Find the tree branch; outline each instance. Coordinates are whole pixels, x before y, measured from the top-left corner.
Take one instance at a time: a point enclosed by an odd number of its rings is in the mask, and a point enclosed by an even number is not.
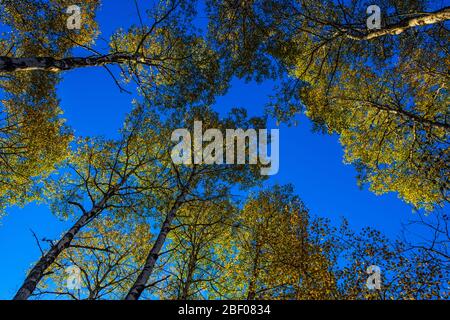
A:
[[[361,41],[364,40],[369,40],[387,35],[396,35],[400,34],[409,29],[419,26],[430,25],[445,21],[450,19],[450,7],[446,7],[439,10],[433,12],[422,14],[418,17],[411,18],[402,20],[395,24],[389,25],[385,28],[367,33],[362,33],[361,35],[357,35],[350,33],[350,30],[347,31],[346,36],[348,38]]]
[[[0,72],[6,72],[8,73],[22,71],[30,71],[39,70],[55,72],[70,70],[83,67],[104,66],[110,64],[120,64],[133,62],[135,63],[156,66],[151,59],[138,54],[122,53],[113,53],[115,54],[102,55],[87,57],[76,57],[57,59],[50,57],[33,57],[17,58],[2,56],[0,56]]]

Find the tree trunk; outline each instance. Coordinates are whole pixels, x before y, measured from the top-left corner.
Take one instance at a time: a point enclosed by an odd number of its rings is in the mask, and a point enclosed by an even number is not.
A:
[[[53,72],[57,72],[84,67],[101,66],[118,63],[125,63],[132,62],[151,65],[152,61],[149,59],[142,56],[128,53],[115,53],[115,54],[92,56],[93,57],[76,57],[57,59],[50,57],[28,57],[22,58],[4,57],[0,57],[0,72],[5,72],[10,73],[20,71],[27,71],[40,70]]]
[[[96,208],[81,216],[71,228],[64,235],[58,242],[56,245],[52,246],[50,250],[38,261],[29,273],[24,282],[13,298],[15,300],[27,300],[31,295],[42,278],[46,270],[57,258],[63,251],[69,247],[74,237],[85,224],[101,212],[102,209]]]
[[[138,300],[143,292],[147,287],[147,283],[151,276],[158,258],[161,250],[165,242],[173,221],[175,217],[177,212],[181,206],[184,201],[185,195],[184,193],[178,197],[173,206],[166,216],[165,220],[162,225],[160,231],[156,240],[154,244],[147,257],[144,267],[126,296],[124,300]]]
[[[256,296],[256,287],[259,274],[259,267],[260,249],[259,244],[256,248],[256,252],[255,256],[253,260],[252,273],[249,285],[249,287],[247,296],[247,300],[255,300]]]
[[[36,287],[43,277],[46,270],[57,258],[63,251],[69,247],[72,241],[81,228],[83,227],[93,219],[99,215],[104,209],[108,200],[115,194],[119,187],[119,185],[104,196],[97,206],[96,204],[90,211],[84,213],[69,230],[64,235],[58,242],[56,245],[52,246],[50,250],[43,256],[40,259],[34,266],[28,274],[25,280],[13,299],[14,300],[27,300],[34,291]]]
[[[354,40],[369,40],[387,35],[396,35],[400,34],[409,29],[414,27],[434,24],[445,21],[450,19],[450,7],[445,7],[445,8],[438,10],[434,12],[427,13],[414,18],[405,19],[397,23],[392,25],[386,26],[386,28],[374,31],[361,35],[357,35],[350,33],[350,30],[346,35],[347,37]]]
[[[181,296],[181,300],[186,300],[189,298],[189,294],[190,288],[191,287],[194,274],[196,268],[197,260],[198,253],[196,247],[194,247],[189,258],[188,269],[187,273],[186,280],[183,286]]]
[[[421,124],[425,124],[434,127],[441,128],[446,130],[450,130],[450,124],[447,123],[425,118],[423,116],[417,115],[413,113],[403,109],[388,105],[383,105],[374,101],[363,99],[358,99],[349,97],[341,96],[336,96],[334,98],[346,101],[357,102],[363,103],[369,105],[369,106],[386,112],[392,114],[397,115],[402,118],[411,121]]]

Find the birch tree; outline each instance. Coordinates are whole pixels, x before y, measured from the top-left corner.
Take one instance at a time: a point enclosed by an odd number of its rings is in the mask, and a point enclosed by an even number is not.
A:
[[[378,194],[394,191],[409,204],[431,210],[435,207],[444,205],[448,200],[448,139],[449,135],[448,110],[448,32],[446,23],[450,17],[450,8],[434,6],[425,1],[378,1],[381,10],[380,29],[368,29],[367,1],[277,1],[210,1],[210,33],[236,75],[260,78],[282,78],[282,83],[270,110],[279,120],[295,123],[295,116],[303,111],[313,121],[318,131],[340,134],[340,141],[345,151],[345,162],[354,164],[359,172],[358,181],[362,184],[369,184],[372,191]]]
[[[151,191],[160,188],[165,188],[167,182],[163,177],[170,169],[168,160],[170,156],[168,152],[169,145],[160,140],[163,130],[170,130],[162,128],[155,118],[146,117],[140,122],[141,117],[133,114],[125,126],[122,137],[119,141],[102,141],[98,139],[81,141],[78,150],[67,163],[67,173],[61,176],[57,175],[53,180],[48,181],[46,191],[54,212],[62,217],[75,216],[75,221],[72,227],[64,233],[60,239],[50,246],[48,250],[32,268],[14,298],[20,300],[29,298],[49,267],[53,264],[60,254],[70,246],[74,238],[80,230],[105,211],[118,211],[133,212],[139,208],[139,204],[143,202],[151,209]]]
[[[70,245],[55,261],[46,272],[45,276],[32,295],[32,299],[60,299],[83,300],[109,300],[120,299],[126,292],[139,269],[145,255],[147,245],[151,237],[150,224],[144,216],[127,214],[114,216],[108,215],[102,219],[94,220],[86,228],[76,235]],[[67,283],[70,276],[67,271],[74,267],[79,271],[80,281],[68,287]],[[44,241],[49,242],[49,238]]]
[[[103,1],[87,0],[79,4],[81,12],[80,28],[75,30],[67,28],[67,22],[70,17],[66,12],[72,2],[68,0],[29,0],[21,1],[1,0],[0,5],[0,22],[3,26],[0,36],[0,129],[0,207],[17,204],[23,204],[38,198],[42,180],[55,170],[56,166],[68,157],[69,142],[74,138],[71,130],[66,126],[56,89],[64,73],[84,67],[97,67],[105,70],[105,81],[113,81],[122,93],[138,93],[140,98],[151,102],[156,109],[181,108],[196,101],[211,102],[216,94],[228,87],[216,55],[190,25],[193,9],[191,1],[161,1],[147,7],[136,7],[136,20],[139,24],[126,27],[119,25],[108,41],[107,50],[99,50],[98,45],[100,31],[96,21],[96,11]]]
[[[53,171],[56,165],[65,159],[68,155],[67,151],[72,135],[60,115],[61,111],[55,88],[60,79],[57,75],[42,71],[24,72],[6,72],[5,61],[13,57],[34,56],[51,56],[62,59],[77,43],[83,45],[91,42],[97,31],[93,13],[97,5],[95,1],[85,1],[86,11],[83,30],[76,34],[71,35],[73,42],[67,38],[68,32],[63,26],[64,17],[61,10],[68,1],[54,1],[50,3],[42,1],[16,1],[2,0],[0,4],[0,23],[3,27],[0,36],[0,169],[0,208],[15,204],[24,204],[39,197],[39,181]]]
[[[310,218],[309,213],[300,198],[293,193],[292,186],[276,186],[264,189],[249,197],[238,215],[233,227],[232,241],[228,246],[228,255],[224,259],[223,290],[225,297],[232,299],[245,299],[249,300],[266,299],[333,299],[332,291],[335,287],[335,278],[328,268],[331,262],[313,242],[310,238]]]
[[[126,300],[138,300],[147,288],[149,280],[153,274],[160,254],[166,243],[168,235],[171,231],[178,213],[185,204],[190,202],[203,201],[210,199],[227,199],[232,188],[253,186],[263,179],[260,174],[258,165],[243,164],[239,165],[215,164],[196,164],[193,160],[191,165],[174,165],[173,168],[177,183],[168,195],[163,207],[159,208],[161,216],[160,228],[138,277],[126,296]],[[221,119],[218,114],[205,107],[191,109],[189,113],[184,115],[174,114],[182,127],[193,129],[195,121],[202,121],[206,129],[213,128],[225,131],[226,128],[243,128],[243,130],[253,127],[258,129],[264,126],[264,120],[260,118],[252,118],[248,119],[245,110],[239,109],[234,109],[227,118]],[[196,151],[191,154],[193,158]]]
[[[149,288],[150,294],[156,295],[161,299],[202,300],[220,296],[222,292],[221,282],[224,274],[223,268],[224,255],[231,244],[231,230],[236,214],[236,205],[227,199],[216,201],[201,201],[190,203],[183,207],[178,214],[171,232],[168,237],[168,243],[165,255],[161,258],[155,278],[163,279],[168,278],[157,286]]]

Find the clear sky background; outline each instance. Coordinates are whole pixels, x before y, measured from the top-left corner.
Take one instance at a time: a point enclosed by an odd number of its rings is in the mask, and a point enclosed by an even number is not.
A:
[[[280,126],[280,172],[270,178],[267,184],[282,184],[293,183],[296,191],[314,215],[329,217],[334,223],[339,224],[341,217],[347,218],[354,229],[370,226],[378,229],[393,239],[399,235],[402,223],[413,218],[412,208],[404,203],[393,193],[378,197],[366,189],[359,189],[356,182],[356,171],[352,166],[343,164],[343,151],[336,136],[323,135],[311,132],[311,123],[307,118],[301,117],[297,127]],[[125,114],[131,110],[132,95],[120,92],[112,79],[103,68],[86,68],[65,73],[59,89],[59,96],[67,123],[74,129],[76,134],[87,136],[100,135],[113,138],[123,123]],[[0,299],[10,299],[21,284],[29,268],[41,255],[30,230],[34,231],[40,238],[57,239],[70,223],[59,220],[52,215],[47,207],[42,205],[31,204],[23,208],[11,208],[0,221]],[[267,82],[262,84],[246,83],[236,79],[227,95],[219,98],[214,109],[222,113],[233,107],[243,107],[248,109],[251,115],[262,115],[269,96],[273,91],[273,83]],[[98,13],[98,19],[102,36],[107,39],[114,30],[138,22],[133,0],[120,0],[118,1],[105,1]],[[99,48],[107,47],[100,42]]]

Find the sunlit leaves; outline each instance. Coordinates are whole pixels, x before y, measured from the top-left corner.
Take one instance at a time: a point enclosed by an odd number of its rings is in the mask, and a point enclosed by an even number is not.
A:
[[[283,85],[271,111],[279,120],[290,121],[303,111],[312,119],[316,127],[326,132],[339,134],[346,154],[345,161],[356,165],[360,172],[359,183],[368,183],[375,193],[397,192],[401,198],[415,206],[430,209],[448,202],[448,142],[450,126],[448,122],[448,33],[441,23],[404,30],[400,34],[374,38],[365,42],[353,36],[366,34],[366,1],[353,1],[348,3],[332,1],[275,1],[209,1],[211,14],[210,33],[217,46],[229,59],[236,75],[264,77],[278,75],[267,70],[283,70],[288,79]],[[404,18],[435,10],[423,2],[385,1],[382,6],[383,27],[397,23]]]

